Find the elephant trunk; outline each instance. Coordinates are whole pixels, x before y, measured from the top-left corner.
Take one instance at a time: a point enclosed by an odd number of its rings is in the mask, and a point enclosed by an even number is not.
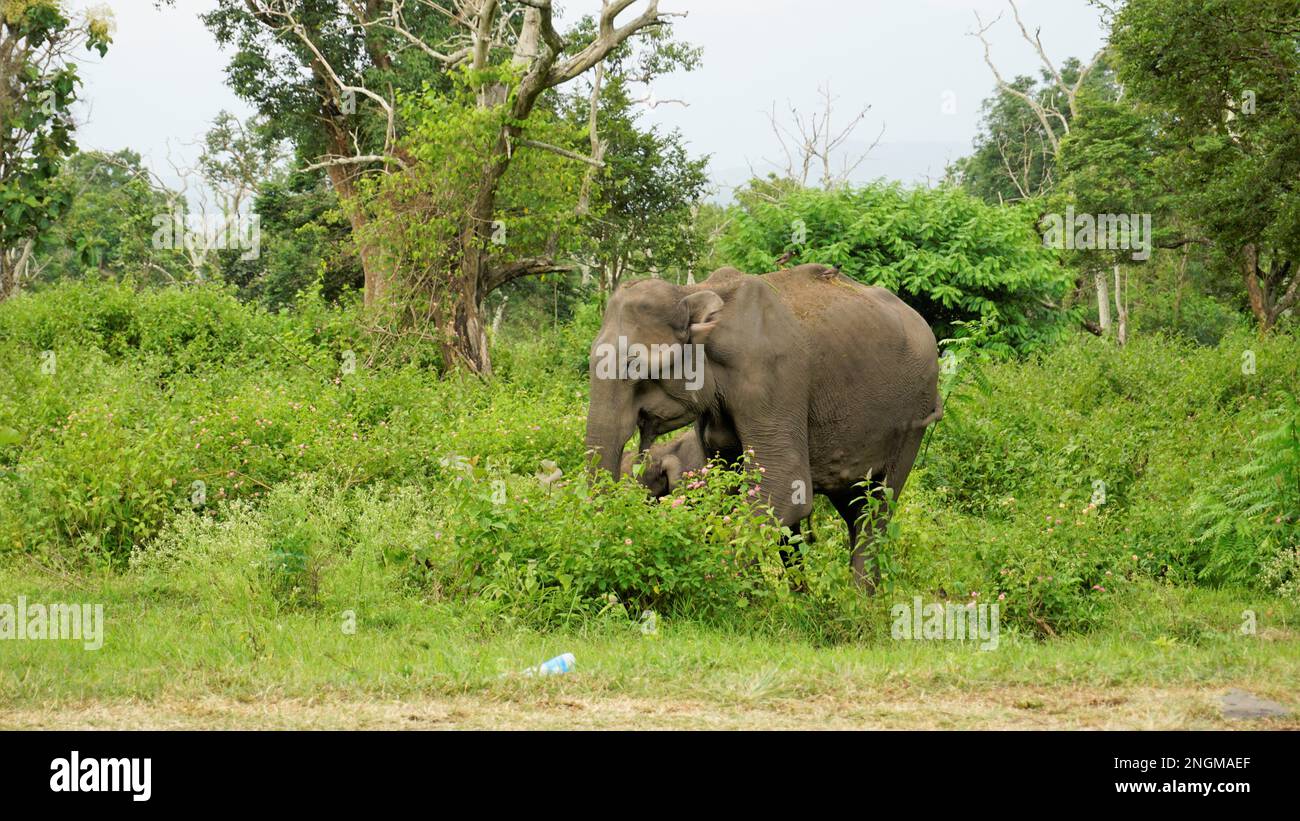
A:
[[[619,478],[624,447],[635,431],[637,416],[630,383],[592,378],[591,383],[591,398],[584,441],[589,453],[595,453],[597,457],[593,464],[593,469],[608,471],[615,479]]]

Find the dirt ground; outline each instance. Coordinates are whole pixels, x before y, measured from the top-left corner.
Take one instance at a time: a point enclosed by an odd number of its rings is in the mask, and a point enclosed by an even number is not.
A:
[[[674,700],[551,696],[525,702],[478,696],[401,700],[279,699],[266,701],[208,697],[192,700],[93,702],[0,710],[0,729],[753,729],[1300,729],[1295,711],[1287,717],[1256,720],[1227,720],[1219,712],[1220,688],[1139,688],[1111,689],[1015,687],[988,694],[965,691],[886,693],[856,699],[768,700],[756,704]]]

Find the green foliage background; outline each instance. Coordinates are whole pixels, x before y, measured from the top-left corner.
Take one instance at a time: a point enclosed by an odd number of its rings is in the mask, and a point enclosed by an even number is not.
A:
[[[780,256],[793,253],[788,265],[811,262],[835,266],[855,280],[893,290],[928,320],[939,338],[962,335],[961,323],[984,323],[990,332],[988,344],[1004,352],[1030,350],[1052,339],[1068,317],[1043,305],[1061,298],[1073,277],[1044,245],[1035,227],[1036,214],[1028,208],[991,206],[955,187],[905,189],[895,184],[880,183],[859,188],[791,190],[775,201],[756,192],[741,197],[741,207],[719,241],[719,259],[751,273],[775,270]]]
[[[782,570],[771,530],[744,512],[745,475],[716,470],[708,482],[655,506],[630,484],[594,492],[582,471],[586,349],[600,316],[594,305],[557,330],[498,345],[499,376],[489,383],[376,359],[358,313],[306,294],[289,312],[267,313],[218,286],[138,291],[119,285],[72,281],[0,306],[0,433],[0,552],[78,573],[98,567],[133,573],[165,568],[175,584],[250,584],[284,608],[317,611],[362,577],[377,596],[493,608],[499,616],[538,626],[580,623],[617,611],[634,620],[647,608],[665,615],[834,642],[863,637],[883,622],[849,580],[843,529],[833,511],[820,506],[802,571]],[[1122,350],[1085,336],[1019,362],[964,349],[957,372],[946,377],[947,415],[931,436],[884,548],[892,593],[1002,602],[1005,623],[1031,636],[1091,630],[1135,589],[1155,585],[1262,585],[1293,592],[1298,541],[1294,387],[1300,380],[1297,338],[1232,332],[1213,348],[1152,333]],[[560,484],[547,487],[536,476],[544,459],[565,471]],[[1105,482],[1105,503],[1090,507],[1098,480]],[[1242,372],[1245,351],[1254,356],[1255,374]],[[204,482],[206,499],[195,505],[195,481]]]

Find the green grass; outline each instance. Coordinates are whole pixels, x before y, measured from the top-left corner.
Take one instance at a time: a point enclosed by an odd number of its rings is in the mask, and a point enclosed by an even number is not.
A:
[[[1010,632],[992,652],[955,642],[893,641],[883,615],[879,638],[829,647],[798,639],[666,618],[652,638],[621,615],[594,620],[583,627],[542,632],[515,624],[468,604],[431,605],[414,597],[390,603],[382,612],[358,611],[355,633],[343,632],[343,613],[266,612],[210,597],[195,599],[163,591],[138,576],[105,575],[65,581],[35,569],[0,571],[0,592],[23,591],[29,601],[97,602],[105,607],[104,647],[90,652],[73,641],[7,641],[0,644],[0,707],[9,710],[46,710],[53,720],[61,708],[85,704],[198,702],[210,698],[253,703],[319,699],[344,702],[467,698],[484,709],[496,702],[547,704],[557,698],[699,705],[724,717],[733,712],[803,702],[866,707],[883,693],[906,699],[929,693],[950,707],[997,692],[1013,694],[1029,705],[1088,692],[1122,694],[1129,688],[1188,688],[1210,694],[1217,688],[1240,685],[1295,706],[1294,682],[1300,679],[1300,608],[1240,592],[1177,589],[1152,585],[1131,591],[1114,610],[1113,621],[1089,634],[1045,641]],[[575,653],[578,669],[571,675],[540,680],[516,674],[562,651]],[[1242,635],[1242,609],[1256,609],[1257,633]],[[885,713],[877,720],[914,723]],[[345,709],[334,720],[348,724]]]

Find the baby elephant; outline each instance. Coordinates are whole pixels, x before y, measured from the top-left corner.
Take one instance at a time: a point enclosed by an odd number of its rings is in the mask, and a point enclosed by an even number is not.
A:
[[[648,489],[652,497],[661,498],[673,492],[686,472],[700,470],[706,463],[704,448],[694,428],[672,441],[654,443],[644,459],[645,467],[638,480]],[[810,515],[792,528],[795,533],[803,533],[803,541],[809,544],[815,542]],[[624,452],[619,475],[631,475],[638,453],[634,451]]]
[[[679,483],[683,473],[701,469],[706,463],[703,447],[695,430],[690,428],[684,435],[670,441],[654,443],[644,458],[644,469],[638,479],[649,491],[656,498],[665,496],[672,492]],[[629,451],[623,455],[620,475],[630,475],[638,453]]]

